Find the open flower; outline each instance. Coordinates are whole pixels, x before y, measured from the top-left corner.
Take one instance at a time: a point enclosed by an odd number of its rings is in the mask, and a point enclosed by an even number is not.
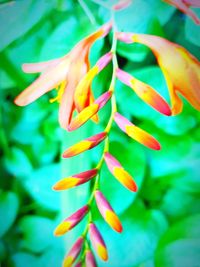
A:
[[[117,38],[124,42],[129,43],[135,42],[140,43],[146,45],[151,48],[153,52],[157,58],[158,63],[162,70],[166,80],[168,87],[172,104],[172,114],[175,115],[182,111],[183,104],[181,99],[178,94],[179,93],[188,100],[192,106],[198,110],[200,110],[200,62],[192,55],[185,49],[179,45],[173,43],[163,38],[156,36],[144,34],[122,33],[118,33]]]
[[[107,23],[98,30],[89,36],[79,42],[68,54],[61,58],[45,62],[29,64],[24,64],[22,69],[26,72],[43,72],[38,79],[37,79],[27,88],[15,99],[15,103],[20,106],[24,106],[34,101],[41,96],[46,93],[59,86],[58,96],[50,102],[57,101],[60,103],[59,114],[59,123],[62,128],[66,129],[70,122],[75,108],[79,111],[84,108],[92,102],[93,102],[93,97],[90,88],[91,87],[87,88],[88,93],[86,96],[86,101],[84,102],[84,106],[76,106],[76,102],[74,98],[75,91],[77,86],[79,82],[85,75],[88,71],[90,67],[88,57],[90,49],[92,45],[98,38],[103,37],[108,34],[111,28],[111,24]]]
[[[106,152],[104,155],[104,158],[108,168],[110,171],[119,182],[124,186],[130,190],[134,192],[138,191],[137,190],[137,186],[135,182],[132,178],[130,174],[125,170],[124,169],[120,163],[120,162],[115,159],[110,153]]]
[[[192,18],[196,24],[200,24],[200,20],[197,16],[190,8],[190,6],[195,7],[200,7],[200,1],[198,0],[163,0],[166,2],[174,6],[184,13]]]
[[[149,148],[156,150],[160,150],[161,147],[160,146],[159,142],[152,136],[145,131],[140,128],[136,126],[127,119],[118,113],[116,112],[114,115],[114,119],[117,124],[122,131],[123,131],[129,136]]]
[[[89,150],[95,147],[96,146],[106,138],[107,134],[106,132],[101,132],[103,133],[100,133],[81,141],[67,149],[63,154],[63,158],[67,158],[72,157],[81,153],[87,150]]]
[[[108,259],[108,255],[106,246],[104,241],[99,231],[93,222],[89,224],[89,229],[90,239],[95,250],[98,255],[102,260],[106,261]]]
[[[161,113],[168,116],[171,115],[171,111],[169,106],[166,101],[162,98],[160,94],[159,94],[150,86],[140,81],[121,69],[117,69],[116,71],[116,75],[118,78],[120,80],[127,85],[132,88],[137,95],[145,102],[152,107]]]
[[[89,209],[87,205],[85,206],[84,206],[73,214],[58,225],[54,232],[55,237],[56,236],[60,236],[64,234],[70,230],[78,224],[85,216],[88,213]]]
[[[96,170],[98,169],[94,169],[90,170],[77,174],[74,175],[66,178],[64,178],[57,182],[53,187],[53,189],[57,191],[69,189],[87,182],[96,176],[98,171]]]
[[[95,196],[96,202],[99,210],[101,214],[105,220],[114,230],[118,232],[122,232],[123,229],[118,217],[117,216],[111,206],[102,193],[98,190],[96,190],[94,194]]]
[[[74,262],[77,258],[81,251],[83,244],[84,240],[83,237],[79,237],[78,239],[72,247],[71,249],[64,259],[63,263],[63,267],[71,267]]]

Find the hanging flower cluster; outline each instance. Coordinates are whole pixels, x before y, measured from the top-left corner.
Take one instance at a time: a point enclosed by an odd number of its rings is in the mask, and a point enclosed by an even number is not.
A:
[[[119,218],[108,201],[99,188],[101,169],[103,162],[105,162],[111,174],[125,187],[134,193],[138,189],[134,179],[122,165],[109,151],[109,135],[114,121],[121,130],[131,138],[149,148],[155,150],[160,150],[161,146],[157,140],[145,130],[140,128],[117,112],[117,106],[115,96],[115,84],[117,79],[132,89],[136,95],[155,110],[166,116],[175,115],[182,111],[183,104],[179,94],[186,98],[195,109],[200,110],[200,62],[184,48],[161,37],[145,34],[118,32],[113,17],[111,22],[106,23],[98,30],[78,43],[68,54],[61,58],[46,62],[23,65],[23,70],[28,73],[41,72],[40,77],[34,82],[15,99],[16,104],[22,106],[27,105],[49,91],[57,87],[58,93],[56,98],[50,100],[50,102],[58,101],[60,105],[59,112],[59,122],[61,127],[68,131],[73,131],[80,127],[90,119],[98,122],[98,111],[110,101],[112,106],[110,117],[104,131],[80,141],[67,149],[63,153],[63,158],[72,157],[91,149],[104,141],[104,147],[103,152],[97,165],[94,169],[89,170],[61,179],[52,188],[57,191],[66,190],[81,185],[94,179],[94,186],[88,202],[58,225],[54,232],[55,236],[60,236],[66,233],[76,226],[84,217],[88,216],[88,222],[85,229],[66,256],[63,262],[63,266],[81,266],[85,262],[86,266],[93,267],[97,265],[92,250],[104,261],[108,260],[108,253],[106,245],[100,232],[92,218],[91,204],[95,202],[100,213],[107,224],[115,231],[121,233],[123,228]],[[171,107],[161,95],[149,85],[137,79],[119,68],[116,52],[117,41],[128,43],[139,43],[148,46],[154,54],[167,82],[171,101]],[[113,39],[111,49],[97,61],[94,66],[90,67],[88,56],[92,45],[98,38],[103,38],[112,30]],[[108,90],[94,100],[91,85],[93,80],[111,61],[113,67],[112,78]],[[118,10],[127,7],[131,1],[120,1],[117,5],[113,6],[113,10]],[[174,4],[182,2],[186,5],[188,1],[168,1]],[[73,116],[75,109],[79,114]]]

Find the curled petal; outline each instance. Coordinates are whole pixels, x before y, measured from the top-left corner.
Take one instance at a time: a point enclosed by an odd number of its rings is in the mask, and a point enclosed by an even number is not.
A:
[[[85,206],[84,206],[69,217],[67,218],[62,222],[58,225],[54,232],[55,237],[56,236],[60,236],[64,234],[70,230],[78,224],[85,216],[88,213],[89,209],[87,205]]]
[[[80,238],[78,238],[74,245],[72,247],[68,254],[66,256],[63,262],[63,267],[71,267],[74,262],[77,258],[81,251],[83,244],[84,240],[81,236]]]
[[[70,177],[64,178],[57,182],[53,187],[53,189],[57,191],[60,190],[64,190],[75,187],[76,186],[80,185],[87,182],[97,175],[97,169],[93,169],[91,170],[90,170],[74,175]]]
[[[78,85],[75,92],[74,99],[75,103],[79,110],[82,110],[86,105],[86,104],[88,97],[90,86],[91,83],[95,76],[111,61],[112,57],[112,53],[109,52],[99,59],[94,67],[89,70],[89,71],[83,78]]]
[[[121,41],[125,37],[131,39],[131,37],[133,42],[141,43],[148,46],[152,50],[156,57],[159,65],[161,68],[165,77],[168,87],[170,95],[172,106],[172,114],[174,115],[179,114],[182,110],[183,104],[181,99],[178,93],[179,93],[188,100],[188,101],[195,109],[200,110],[200,89],[199,91],[200,83],[200,62],[191,54],[184,48],[163,38],[156,36],[145,34],[122,33],[118,33],[119,38]]]
[[[72,146],[66,150],[63,154],[63,158],[68,158],[79,154],[85,151],[93,148],[98,145],[98,144],[104,140],[107,135],[106,131],[101,133],[97,134],[82,141]]]
[[[97,267],[97,266],[94,256],[92,252],[88,250],[86,253],[85,262],[87,267]]]
[[[130,190],[134,192],[138,191],[137,190],[137,186],[135,182],[130,175],[121,165],[110,153],[106,152],[104,155],[104,158],[108,168],[115,178],[124,186]]]
[[[152,136],[145,131],[131,123],[131,122],[124,117],[118,113],[116,112],[114,116],[114,119],[117,124],[121,130],[125,132],[127,135],[144,145],[152,149],[156,150],[160,150],[161,147],[160,146],[159,142]]]
[[[131,87],[140,98],[149,105],[161,113],[168,116],[171,115],[171,111],[169,106],[165,100],[150,86],[138,80],[132,76],[125,72],[117,68],[116,75],[122,82]]]
[[[95,193],[95,197],[98,208],[101,214],[105,220],[114,230],[118,232],[122,232],[122,226],[117,216],[111,206],[102,193],[98,190],[96,190]]]
[[[95,225],[94,223],[90,223],[89,226],[89,232],[91,241],[93,246],[95,250],[98,255],[102,260],[107,261],[108,257],[107,249],[104,241],[99,231]]]
[[[68,127],[68,131],[72,131],[75,130],[81,126],[85,123],[99,111],[108,101],[111,97],[112,96],[112,92],[110,91],[108,91],[95,100],[93,104],[89,106],[84,109],[73,119]]]
[[[43,72],[51,68],[56,66],[57,64],[61,62],[62,58],[57,58],[59,59],[55,59],[44,62],[34,63],[26,63],[22,65],[22,70],[26,73],[32,73]]]

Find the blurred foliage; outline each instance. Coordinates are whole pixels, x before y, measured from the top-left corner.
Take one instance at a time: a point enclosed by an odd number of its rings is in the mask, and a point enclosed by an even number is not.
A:
[[[0,199],[0,267],[47,267],[60,266],[64,253],[72,244],[83,227],[84,222],[62,239],[53,237],[53,230],[60,219],[65,217],[82,205],[88,196],[89,183],[61,194],[51,190],[52,185],[62,177],[83,171],[95,165],[99,158],[102,150],[101,145],[90,151],[69,160],[61,160],[60,154],[63,149],[103,129],[110,112],[109,104],[100,113],[101,123],[95,126],[90,122],[74,133],[67,133],[59,129],[57,118],[58,104],[50,104],[48,100],[55,92],[50,93],[29,106],[22,108],[13,105],[13,98],[38,76],[24,74],[21,70],[21,64],[25,62],[35,62],[50,59],[64,55],[82,38],[97,28],[90,22],[85,12],[77,2],[72,0],[42,0],[19,0],[15,1],[0,1],[0,64],[1,104],[0,125],[1,162]],[[129,138],[114,125],[111,135],[111,151],[134,176],[139,186],[138,194],[132,194],[118,184],[104,166],[102,172],[101,188],[104,193],[120,216],[124,229],[122,236],[114,233],[104,222],[94,206],[94,212],[97,223],[107,243],[110,257],[109,267],[198,267],[200,260],[200,229],[199,225],[200,213],[200,182],[199,177],[200,155],[200,115],[186,103],[182,114],[176,117],[163,117],[136,97],[130,89],[118,82],[116,87],[119,111],[135,123],[154,135],[162,143],[162,151],[153,152],[137,144]],[[116,20],[120,30],[159,35],[182,45],[200,59],[200,27],[196,26],[192,20],[160,0],[135,0],[132,6],[117,13]],[[126,45],[121,43],[117,46],[120,65],[141,80],[150,84],[169,100],[168,93],[164,78],[150,50],[141,45]],[[108,88],[110,71],[108,67],[93,81],[96,96]],[[101,54],[109,50],[110,38],[106,37],[105,41],[99,40],[92,49],[90,58],[93,65]],[[109,18],[105,9],[88,0],[87,2],[99,26]],[[108,265],[100,262],[99,267]]]

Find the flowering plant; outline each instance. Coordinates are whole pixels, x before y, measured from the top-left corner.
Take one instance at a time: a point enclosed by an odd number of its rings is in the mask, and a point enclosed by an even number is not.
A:
[[[93,217],[93,208],[95,204],[106,223],[114,230],[120,233],[123,231],[123,222],[113,209],[106,197],[102,192],[101,175],[102,166],[105,163],[109,171],[123,186],[134,194],[140,189],[137,183],[137,179],[129,174],[133,170],[126,170],[123,165],[111,152],[109,146],[114,122],[126,135],[145,146],[153,150],[161,150],[161,144],[146,129],[138,127],[136,122],[126,118],[126,114],[122,115],[118,108],[116,85],[117,80],[130,87],[141,100],[164,116],[173,116],[182,112],[183,106],[182,96],[196,109],[200,111],[200,63],[192,54],[183,47],[159,36],[149,34],[130,32],[123,32],[118,30],[115,17],[115,13],[130,7],[134,2],[125,0],[117,2],[110,7],[110,19],[97,30],[76,44],[69,53],[60,58],[38,63],[23,64],[23,72],[32,73],[42,72],[40,76],[15,98],[15,104],[22,106],[29,104],[53,89],[57,89],[57,96],[50,99],[50,103],[59,102],[59,121],[60,127],[67,131],[75,131],[90,120],[98,123],[100,119],[98,112],[104,109],[105,105],[111,104],[111,110],[108,121],[103,130],[67,148],[63,153],[65,160],[91,149],[103,143],[103,150],[96,165],[93,169],[86,170],[61,179],[52,186],[55,191],[66,190],[89,182],[93,184],[87,203],[61,222],[54,231],[55,236],[60,236],[66,233],[76,226],[86,217],[88,218],[85,228],[65,257],[62,266],[83,266],[97,266],[92,250],[104,261],[108,260],[108,250],[101,233],[97,226]],[[122,42],[128,44],[141,44],[146,46],[152,51],[165,78],[169,92],[171,104],[154,88],[123,69],[123,64],[120,64],[117,49],[117,44]],[[110,49],[103,54],[91,68],[89,59],[90,49],[95,41],[109,35],[112,39]],[[92,89],[92,82],[108,65],[112,65],[112,74],[110,80],[106,81],[107,86],[102,94]],[[196,1],[166,1],[175,6],[193,18],[198,25],[200,21],[189,8],[189,6],[200,6]],[[108,6],[104,3],[105,9]]]

